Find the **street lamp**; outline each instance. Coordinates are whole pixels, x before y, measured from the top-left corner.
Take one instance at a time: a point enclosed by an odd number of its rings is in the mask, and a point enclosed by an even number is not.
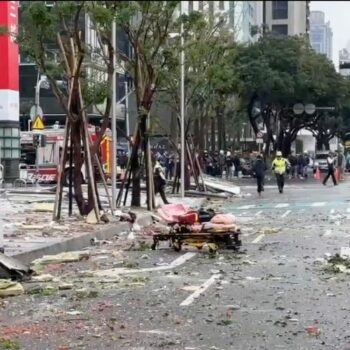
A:
[[[185,196],[185,63],[184,40],[184,35],[183,37],[184,31],[183,22],[181,21],[180,33],[169,33],[169,37],[177,37],[180,35],[180,40],[181,53],[180,57],[181,75],[180,80],[181,78],[180,87],[181,92],[180,115],[180,126],[181,150],[180,161],[181,159],[180,168],[181,186],[180,191],[181,197],[184,198]],[[182,15],[182,2],[180,2],[180,18]]]

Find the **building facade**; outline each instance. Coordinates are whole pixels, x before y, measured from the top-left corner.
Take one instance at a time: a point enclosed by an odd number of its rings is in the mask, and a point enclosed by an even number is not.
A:
[[[325,22],[325,16],[324,12],[320,11],[312,11],[310,15],[310,36],[309,34],[311,44],[313,49],[318,53],[326,55],[329,60],[332,60],[333,40],[333,34],[332,30],[330,26],[330,22]]]
[[[263,12],[263,22],[266,28],[273,33],[280,35],[287,35],[291,36],[298,35],[304,35],[309,33],[310,25],[309,19],[310,13],[309,5],[310,1],[264,1]]]
[[[346,46],[346,47],[339,51],[339,72],[342,76],[346,77],[350,77],[350,40],[349,40]]]
[[[182,1],[181,4],[183,13],[188,13],[194,11],[202,12],[209,17],[212,17],[216,21],[224,20],[225,24],[235,37],[238,42],[247,43],[254,42],[258,37],[254,31],[254,27],[258,27],[262,25],[263,1]]]

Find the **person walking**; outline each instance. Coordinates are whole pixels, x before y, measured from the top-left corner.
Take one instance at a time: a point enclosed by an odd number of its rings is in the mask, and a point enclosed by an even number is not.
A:
[[[257,183],[257,191],[259,195],[260,197],[262,192],[264,191],[264,181],[265,175],[267,168],[265,163],[261,154],[258,154],[255,162],[253,167],[253,171],[256,177]]]
[[[327,182],[330,176],[331,176],[335,187],[337,184],[337,182],[335,176],[335,163],[336,159],[334,158],[332,153],[330,152],[328,157],[327,159],[328,171],[327,175],[324,180],[323,183],[323,185],[326,185]]]
[[[159,161],[155,159],[153,159],[154,165],[153,175],[154,183],[155,194],[159,193],[164,203],[165,204],[169,204],[165,194],[165,189],[166,181],[162,166],[161,165]]]
[[[227,151],[226,156],[226,179],[232,180],[233,176],[233,163],[231,153],[230,151]]]
[[[284,177],[288,167],[290,166],[288,160],[282,157],[282,152],[278,151],[276,153],[276,158],[273,160],[272,165],[272,171],[274,171],[275,172],[279,193],[283,193],[284,185]]]

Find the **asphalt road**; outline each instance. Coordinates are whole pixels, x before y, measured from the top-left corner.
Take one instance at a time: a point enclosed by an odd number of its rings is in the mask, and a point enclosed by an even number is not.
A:
[[[208,252],[189,249],[177,254],[164,245],[157,251],[141,251],[123,252],[129,261],[128,268],[138,267],[130,280],[112,284],[104,284],[100,278],[88,281],[77,277],[77,271],[88,268],[107,269],[115,260],[98,259],[94,262],[67,265],[55,274],[74,282],[75,289],[82,285],[98,289],[98,295],[92,298],[77,299],[73,297],[75,291],[66,291],[50,296],[25,296],[7,299],[0,314],[0,333],[17,341],[23,349],[188,349],[219,349],[228,350],[273,349],[306,350],[331,349],[350,350],[350,303],[349,296],[350,274],[325,272],[325,254],[339,254],[341,247],[349,247],[350,235],[350,181],[346,180],[336,187],[330,186],[325,187],[315,181],[288,183],[283,194],[279,194],[273,182],[267,185],[262,198],[258,198],[252,181],[243,186],[243,197],[225,202],[212,201],[209,205],[236,215],[242,226],[243,245],[240,253],[222,251],[214,257],[209,256]],[[102,256],[106,255],[112,247],[106,246]],[[77,311],[75,316],[66,313]]]

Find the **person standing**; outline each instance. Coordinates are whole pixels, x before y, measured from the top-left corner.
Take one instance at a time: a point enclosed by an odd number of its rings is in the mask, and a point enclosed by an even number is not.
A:
[[[239,172],[241,169],[241,162],[238,154],[237,153],[236,151],[234,154],[233,160],[234,170],[234,176],[237,177],[239,176]]]
[[[154,162],[154,168],[153,172],[154,184],[155,194],[159,193],[164,203],[165,204],[169,204],[165,194],[165,189],[166,181],[162,166],[158,160],[153,160]]]
[[[327,182],[330,176],[331,176],[335,187],[337,184],[337,182],[335,176],[335,163],[336,159],[334,158],[332,153],[330,152],[328,157],[327,159],[328,171],[327,175],[324,180],[323,183],[323,185],[326,185]]]
[[[290,172],[291,178],[293,178],[297,177],[298,173],[298,162],[297,158],[294,153],[293,151],[289,157],[289,162],[291,166],[291,174]]]
[[[287,160],[282,157],[282,153],[279,151],[276,152],[276,157],[272,163],[272,171],[274,171],[275,172],[279,193],[283,193],[284,185],[284,179],[287,168],[289,164],[288,160]]]
[[[260,197],[262,192],[264,191],[264,181],[265,175],[267,168],[265,163],[263,159],[261,154],[258,154],[255,162],[253,167],[253,171],[256,177],[257,183],[257,191],[259,195]]]
[[[233,164],[232,160],[231,153],[230,151],[227,151],[226,156],[226,179],[228,179],[232,180],[233,174]]]

